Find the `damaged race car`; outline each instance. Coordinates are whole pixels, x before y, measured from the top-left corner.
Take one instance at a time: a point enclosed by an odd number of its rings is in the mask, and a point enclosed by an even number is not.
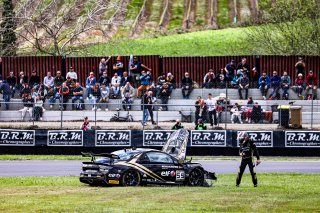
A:
[[[189,134],[188,130],[180,129],[171,134],[168,140],[161,151],[153,149],[141,148],[135,148],[119,150],[111,153],[103,153],[99,154],[89,153],[82,153],[83,157],[91,157],[91,162],[83,162],[82,169],[80,176],[80,182],[92,185],[111,185],[134,186],[153,184],[166,185],[178,185],[201,186],[212,186],[212,181],[217,179],[214,173],[206,171],[200,163],[194,163],[190,161],[186,161],[186,150]]]

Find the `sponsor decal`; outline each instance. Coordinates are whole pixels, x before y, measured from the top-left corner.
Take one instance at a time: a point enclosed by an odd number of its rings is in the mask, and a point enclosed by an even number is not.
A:
[[[21,130],[5,129],[1,129],[0,132],[0,146],[35,146],[35,131],[33,130]]]
[[[168,177],[169,176],[174,177],[176,175],[175,171],[162,171],[161,174],[161,176]]]
[[[131,146],[131,131],[129,130],[96,130],[95,133],[95,146],[113,146],[111,147],[120,146]]]
[[[176,173],[176,181],[184,181],[185,179],[185,171],[183,170],[177,170]]]
[[[250,139],[253,140],[257,147],[273,147],[273,131],[246,131],[248,134]],[[237,137],[237,145],[239,148],[239,141]],[[237,135],[240,135],[238,134],[242,131],[237,131]]]
[[[108,177],[113,178],[120,178],[122,176],[119,174],[108,174]]]
[[[167,165],[162,165],[162,168],[175,168],[173,169],[179,168],[179,166]]]
[[[164,146],[172,133],[175,131],[173,130],[144,130],[143,133],[143,146]]]
[[[111,184],[119,184],[119,180],[109,180],[108,183]]]
[[[285,134],[285,146],[288,147],[319,147],[320,149],[320,131],[286,131]]]
[[[47,134],[47,145],[50,146],[82,146],[83,144],[83,131],[81,130],[49,130]]]
[[[226,145],[226,131],[224,130],[200,130],[202,131],[196,130],[192,130],[191,133],[191,146],[210,147],[225,147]]]

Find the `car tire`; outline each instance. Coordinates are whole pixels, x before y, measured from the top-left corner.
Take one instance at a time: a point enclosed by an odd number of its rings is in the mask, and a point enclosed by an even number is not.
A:
[[[123,186],[139,186],[141,183],[141,177],[139,172],[135,170],[129,170],[125,172],[122,177],[121,182]]]
[[[198,167],[194,169],[189,173],[188,185],[191,186],[203,186],[204,180],[204,173],[203,169],[202,169]]]

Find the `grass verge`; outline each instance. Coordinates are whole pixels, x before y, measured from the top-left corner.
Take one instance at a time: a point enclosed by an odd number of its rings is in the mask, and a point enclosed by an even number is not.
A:
[[[221,212],[315,212],[320,209],[320,198],[319,194],[320,190],[320,175],[288,174],[258,174],[259,187],[253,188],[249,175],[244,175],[240,188],[235,188],[235,175],[219,175],[219,178],[214,187],[202,188],[204,187],[137,187],[133,188],[127,187],[90,187],[79,182],[77,177],[28,177],[0,178],[0,187],[2,196],[0,198],[0,211],[7,212],[123,212],[212,212],[216,211]]]

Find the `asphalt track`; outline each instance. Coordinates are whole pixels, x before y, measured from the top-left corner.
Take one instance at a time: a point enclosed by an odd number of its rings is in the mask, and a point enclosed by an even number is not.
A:
[[[82,165],[82,161],[68,160],[28,160],[26,161],[0,161],[0,176],[4,177],[17,176],[78,176]],[[256,167],[257,173],[320,173],[320,161],[263,161],[260,165]],[[202,161],[193,161],[198,162],[202,164],[206,170],[214,172],[218,174],[234,174],[238,172],[239,161],[226,160],[212,161],[206,160]],[[249,172],[247,167],[245,172]]]

